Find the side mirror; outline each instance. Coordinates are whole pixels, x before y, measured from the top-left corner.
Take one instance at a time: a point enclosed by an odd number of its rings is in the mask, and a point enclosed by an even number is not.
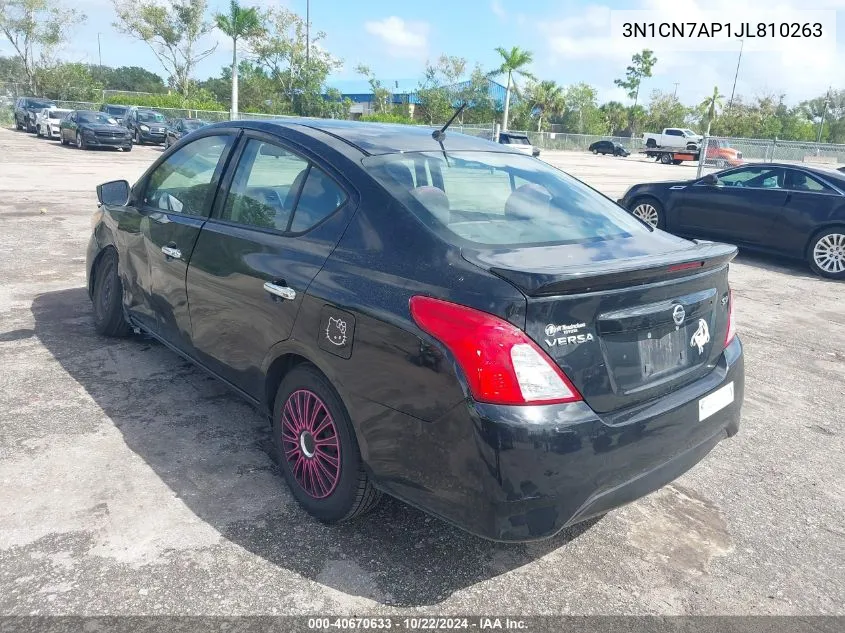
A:
[[[701,182],[707,185],[718,185],[718,179],[715,174],[708,174],[702,178]]]
[[[101,184],[96,187],[97,195],[100,204],[112,206],[124,206],[128,204],[130,193],[130,186],[127,180],[116,180]]]

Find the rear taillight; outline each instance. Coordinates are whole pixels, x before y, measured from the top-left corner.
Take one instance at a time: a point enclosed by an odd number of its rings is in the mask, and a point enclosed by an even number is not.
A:
[[[506,321],[487,313],[464,306],[424,296],[415,296],[410,299],[411,315],[419,327],[445,345],[454,356],[467,381],[470,392],[475,400],[488,403],[513,405],[567,403],[581,400],[580,394],[558,367],[523,331]]]
[[[734,303],[732,294],[732,290],[729,290],[728,299],[728,324],[725,341],[725,348],[732,342],[736,335],[736,330],[734,316]]]

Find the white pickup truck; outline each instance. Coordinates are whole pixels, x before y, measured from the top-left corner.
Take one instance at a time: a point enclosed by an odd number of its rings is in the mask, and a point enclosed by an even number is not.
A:
[[[703,137],[688,129],[680,128],[665,128],[661,134],[644,133],[643,136],[646,148],[655,148],[660,147],[678,149],[693,149],[697,150]]]

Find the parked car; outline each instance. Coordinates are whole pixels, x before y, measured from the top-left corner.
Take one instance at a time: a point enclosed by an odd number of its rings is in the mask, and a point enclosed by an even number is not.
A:
[[[31,132],[36,132],[36,125],[35,121],[37,113],[46,108],[55,108],[56,104],[52,100],[32,97],[19,97],[16,102],[14,116],[16,129]]]
[[[648,133],[643,134],[646,148],[651,148],[662,147],[672,149],[698,149],[700,143],[704,138],[690,129],[676,128],[665,128],[662,133],[658,134]]]
[[[210,124],[200,119],[180,118],[168,126],[164,145],[167,149],[185,135],[197,130]]]
[[[102,112],[83,110],[73,110],[60,122],[60,140],[63,145],[74,144],[80,149],[89,149],[97,147],[108,147],[119,148],[127,152],[132,150],[132,140],[129,131],[124,127],[120,125],[110,116]]]
[[[60,137],[60,121],[72,111],[68,109],[50,108],[43,108],[36,116],[36,133],[38,137],[51,139]]]
[[[526,134],[521,134],[510,132],[500,132],[499,137],[499,143],[508,145],[517,151],[524,154],[536,157],[540,155],[540,149],[531,145],[530,140]]]
[[[129,106],[113,104],[102,104],[99,109],[99,111],[107,114],[116,120],[120,124],[124,124],[124,119],[129,108]]]
[[[604,155],[609,154],[616,156],[626,157],[630,155],[630,152],[619,143],[607,140],[603,140],[592,143],[587,150],[590,151],[594,154],[600,154]]]
[[[280,121],[232,121],[204,127],[158,158],[132,188],[126,180],[102,183],[87,255],[87,276],[97,332],[122,336],[137,328],[211,372],[268,415],[282,470],[298,503],[324,523],[350,519],[372,507],[383,490],[486,538],[509,541],[538,539],[642,496],[679,476],[738,428],[744,385],[742,345],[735,334],[727,275],[735,246],[692,242],[648,227],[584,184],[545,163],[480,138],[400,126],[330,120],[297,119]]]
[[[161,144],[165,142],[167,130],[167,121],[164,115],[153,110],[132,106],[127,111],[123,123],[130,130],[134,144],[141,145],[145,143]]]
[[[746,248],[760,250],[807,261],[813,271],[822,276],[837,279],[845,279],[845,174],[836,170],[789,164],[766,163],[749,165],[723,171],[694,180],[639,184],[630,189],[619,202],[630,212],[653,226],[681,235],[730,241]]]
[[[744,164],[741,152],[731,147],[727,141],[719,139],[709,139],[707,143],[707,148],[705,156],[706,164],[714,166],[720,169],[730,166],[732,167]]]

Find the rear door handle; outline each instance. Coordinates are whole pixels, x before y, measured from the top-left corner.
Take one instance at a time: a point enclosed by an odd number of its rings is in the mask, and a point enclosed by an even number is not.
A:
[[[163,246],[161,249],[162,253],[168,258],[181,259],[181,251],[177,248],[172,247],[168,246]]]
[[[280,285],[270,282],[265,282],[263,286],[264,290],[270,294],[287,300],[294,300],[296,297],[296,293],[294,289],[284,285]]]

